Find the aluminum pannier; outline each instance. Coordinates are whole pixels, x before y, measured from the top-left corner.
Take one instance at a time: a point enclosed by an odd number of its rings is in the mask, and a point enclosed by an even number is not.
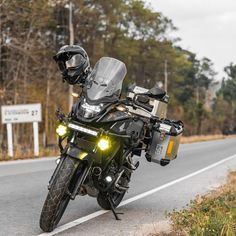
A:
[[[165,120],[156,123],[153,127],[152,131],[152,135],[148,148],[146,155],[146,157],[148,161],[157,163],[161,165],[162,166],[169,164],[169,162],[177,157],[180,141],[183,131],[183,123],[180,121],[173,121],[165,119]]]

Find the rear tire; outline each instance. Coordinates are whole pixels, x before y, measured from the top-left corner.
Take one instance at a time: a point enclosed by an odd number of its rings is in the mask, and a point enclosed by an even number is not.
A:
[[[101,193],[99,193],[97,199],[97,201],[100,207],[106,210],[111,210],[111,207],[106,195]],[[114,208],[115,208],[119,205],[123,198],[125,194],[125,192],[124,192],[121,194],[120,194],[116,192],[114,193],[113,193],[111,197],[112,199],[113,205],[114,203]]]
[[[111,208],[109,200],[107,198],[107,193],[102,193],[100,192],[97,197],[97,201],[100,207],[106,210],[111,210]],[[122,200],[126,192],[127,191],[123,191],[120,193],[114,191],[113,193],[110,193],[111,199],[113,203],[114,208],[118,207],[118,206]],[[120,182],[121,180],[121,184],[127,186],[130,180],[131,175],[130,173],[126,173],[125,176],[122,176]]]
[[[78,165],[77,166],[78,161],[74,159],[67,157],[66,157],[63,162],[61,168],[56,177],[56,178],[49,191],[42,210],[40,218],[40,227],[43,231],[47,232],[51,232],[57,225],[61,218],[70,200],[70,195],[68,194],[68,190],[71,180],[76,169]]]

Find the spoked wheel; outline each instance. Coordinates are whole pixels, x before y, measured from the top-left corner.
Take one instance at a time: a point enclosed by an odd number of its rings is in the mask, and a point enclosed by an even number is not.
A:
[[[68,192],[68,191],[70,184],[72,178],[78,165],[78,161],[74,159],[67,157],[66,157],[63,162],[61,168],[56,177],[55,181],[52,185],[49,191],[42,210],[40,218],[40,227],[43,231],[47,232],[51,232],[57,225],[61,218],[70,200],[70,196]]]

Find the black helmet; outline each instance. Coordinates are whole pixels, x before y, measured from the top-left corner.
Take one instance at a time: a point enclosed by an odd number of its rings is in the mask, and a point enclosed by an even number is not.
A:
[[[56,61],[63,76],[63,79],[67,81],[70,84],[75,84],[79,82],[83,82],[87,77],[90,70],[90,65],[88,56],[86,52],[81,46],[76,45],[68,46],[70,45],[65,45],[59,49],[58,53],[53,57],[55,61]]]

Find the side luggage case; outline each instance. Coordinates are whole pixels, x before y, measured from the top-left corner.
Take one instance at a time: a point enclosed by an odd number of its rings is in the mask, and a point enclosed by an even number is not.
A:
[[[177,157],[180,141],[183,131],[183,123],[180,121],[174,121],[165,119],[155,124],[152,129],[152,137],[150,141],[146,155],[147,160],[150,162],[158,163],[162,166],[169,164],[171,160],[173,160]]]

